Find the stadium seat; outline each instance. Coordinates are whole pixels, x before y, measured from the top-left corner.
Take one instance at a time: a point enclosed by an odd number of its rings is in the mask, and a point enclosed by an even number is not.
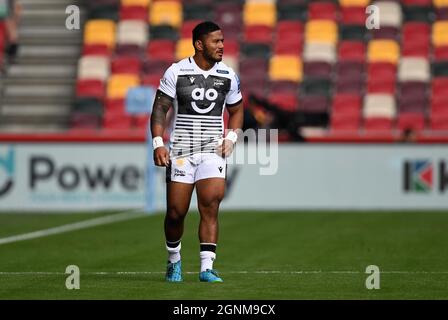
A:
[[[107,87],[107,97],[111,99],[114,98],[125,98],[128,90],[132,87],[139,85],[139,78],[134,75],[125,75],[120,74],[116,75],[112,75],[109,79]]]
[[[121,21],[118,25],[117,44],[122,45],[135,45],[141,47],[145,47],[148,40],[147,27],[147,23],[143,21],[131,20],[127,20],[125,21]]]
[[[430,69],[428,60],[424,58],[409,57],[405,57],[400,60],[398,71],[398,80],[402,82],[405,81],[417,81],[428,82],[431,76],[430,73]]]
[[[103,20],[90,20],[86,22],[84,34],[84,43],[88,45],[92,45],[97,44],[102,45],[106,45],[110,48],[115,47],[116,38],[115,34],[116,30],[115,22],[111,20]]]
[[[177,29],[169,25],[158,25],[154,26],[150,26],[150,37],[148,37],[152,40],[157,39],[162,39],[176,41],[178,40],[178,33]]]
[[[332,84],[330,79],[309,78],[304,80],[301,84],[302,93],[305,95],[313,95],[326,96],[330,96],[332,92]]]
[[[432,6],[428,5],[410,5],[408,6],[403,6],[403,10],[404,20],[409,22],[414,21],[412,22],[417,22],[432,23],[434,13],[433,10]]]
[[[158,26],[163,25],[170,26],[176,29],[179,29],[181,25],[183,20],[182,7],[182,3],[175,1],[155,1],[151,6],[149,13],[149,22],[151,26]]]
[[[268,59],[271,55],[271,50],[270,45],[266,44],[258,43],[248,43],[242,42],[241,45],[240,50],[241,54],[245,57],[258,58]]]
[[[448,61],[443,61],[439,62],[436,62],[432,64],[432,73],[433,77],[447,77],[448,75]]]
[[[244,59],[241,59],[239,63],[240,77],[242,81],[248,78],[260,79],[265,78],[268,72],[268,60],[261,58],[248,58]]]
[[[317,61],[330,63],[332,64],[336,62],[336,49],[333,44],[325,43],[306,43],[304,49],[303,54],[303,58],[305,62],[310,62]]]
[[[146,53],[146,57],[150,59],[154,59],[161,60],[169,62],[174,62],[175,58],[174,54],[176,45],[174,41],[171,40],[155,39],[148,42]]]
[[[399,96],[398,94],[399,108],[400,112],[420,112],[424,113],[428,109],[427,104],[428,106],[428,88],[427,84],[423,82],[418,82],[413,81],[409,82],[400,83],[399,88]]]
[[[366,47],[364,43],[360,41],[342,41],[339,43],[338,52],[338,60],[341,61],[357,61],[361,62],[365,61],[366,55]]]
[[[148,18],[148,11],[147,7],[139,6],[122,6],[120,9],[120,21],[132,20],[143,21],[147,24]]]
[[[224,55],[223,58],[223,63],[224,63],[235,71],[235,73],[239,74],[239,63],[237,58],[233,56],[228,55]]]
[[[271,80],[287,80],[299,82],[302,80],[303,73],[301,60],[295,56],[288,56],[274,56],[270,59],[269,70],[269,76]]]
[[[184,1],[183,4],[183,15],[185,20],[196,20],[196,19],[204,21],[211,20],[213,19],[213,12],[211,3],[192,3],[189,1]]]
[[[76,97],[79,98],[83,97],[86,98],[95,98],[99,100],[103,100],[105,95],[105,85],[103,81],[94,79],[86,79],[82,80],[77,80],[76,85]]]
[[[434,6],[437,8],[448,7],[448,1],[446,0],[433,0]]]
[[[75,99],[72,106],[72,112],[87,113],[92,113],[100,116],[102,115],[104,111],[103,102],[97,99],[98,98],[82,97],[78,97],[80,98],[75,98]]]
[[[371,40],[368,45],[368,62],[387,62],[397,64],[399,60],[400,53],[400,49],[396,41],[389,40]]]
[[[132,114],[141,113],[151,113],[155,95],[155,89],[151,87],[145,86],[137,86],[139,87],[134,87],[128,90],[125,102],[126,110],[127,112]]]
[[[308,1],[298,1],[287,1],[289,2],[281,1],[277,1],[277,17],[278,21],[307,21],[307,5],[306,7]]]
[[[448,21],[437,21],[433,23],[432,38],[432,42],[435,47],[447,46],[448,44]]]
[[[441,131],[448,132],[448,114],[440,115],[435,115],[431,114],[430,119],[430,127],[432,131]]]
[[[184,38],[179,40],[176,45],[176,49],[175,56],[177,61],[178,61],[190,56],[193,56],[195,51],[192,42],[192,41],[189,37],[188,39]]]
[[[338,30],[337,25],[334,21],[326,20],[311,20],[306,23],[305,28],[305,43],[326,43],[335,45],[338,40]]]
[[[366,25],[343,25],[341,26],[340,27],[340,36],[341,40],[367,41],[366,40],[368,35],[368,31],[365,26]]]
[[[272,81],[269,81],[269,93],[283,92],[287,92],[291,93],[298,94],[299,87],[300,87],[298,83],[293,81],[283,80],[276,80]]]
[[[244,35],[243,40],[247,43],[263,43],[269,45],[271,44],[272,40],[272,31],[273,31],[271,27],[264,25],[246,25],[244,28]]]
[[[242,29],[242,4],[235,2],[219,2],[214,5],[214,16],[217,24],[224,30],[229,27],[233,27],[234,26],[239,29]]]
[[[107,112],[114,113],[120,113],[124,114],[125,112],[125,99],[123,98],[109,98],[111,99],[106,99],[105,104],[105,109]]]
[[[384,27],[391,27],[400,28],[403,20],[401,7],[399,3],[392,1],[375,1],[373,4],[379,8],[380,16],[379,14],[380,22],[380,29]]]
[[[238,58],[240,53],[239,44],[239,42],[235,40],[230,39],[226,39],[224,45],[224,56],[229,56],[233,57]]]
[[[311,20],[336,20],[338,12],[338,8],[335,3],[326,1],[313,1],[309,3],[308,10],[308,19]]]
[[[340,12],[341,18],[341,23],[345,25],[352,25],[365,26],[366,16],[366,6],[349,6],[345,7],[342,7]]]
[[[389,94],[394,95],[396,91],[396,83],[395,78],[383,78],[369,77],[367,81],[367,92],[370,94],[376,93]]]
[[[360,115],[355,113],[332,113],[331,118],[330,126],[332,131],[358,131],[360,126]]]
[[[433,55],[433,59],[435,62],[448,61],[448,45],[446,46],[438,47],[434,48]]]
[[[403,25],[402,34],[402,55],[406,57],[408,56],[419,57],[429,57],[430,49],[430,39],[431,27],[429,24],[420,22],[408,22]]]
[[[73,112],[70,116],[70,125],[71,129],[79,130],[90,129],[94,130],[98,129],[101,125],[101,116],[96,115],[91,113],[77,112]]]
[[[136,57],[128,56],[124,56],[122,57],[117,57],[112,60],[111,65],[111,70],[112,74],[124,74],[139,75],[142,67],[142,63],[140,59]]]
[[[285,92],[274,92],[270,94],[269,94],[268,98],[269,102],[278,106],[281,110],[290,112],[294,112],[298,110],[298,101],[297,94],[293,93]]]
[[[181,28],[179,33],[181,38],[192,39],[192,31],[196,25],[200,23],[202,21],[200,20],[185,20],[182,24]]]
[[[370,0],[339,0],[339,3],[341,7],[365,7],[369,5],[370,4]]]
[[[395,118],[396,114],[396,105],[395,100],[393,95],[385,94],[367,94],[364,99],[363,114],[363,118],[386,118],[390,119]]]
[[[78,65],[77,78],[81,80],[88,79],[101,80],[99,81],[105,82],[110,74],[110,63],[109,58],[102,56],[84,56],[79,59]]]
[[[142,70],[145,75],[154,75],[158,77],[160,79],[171,64],[171,62],[164,60],[160,60],[153,58],[155,59],[151,59],[144,61]]]
[[[305,77],[316,78],[330,79],[332,75],[332,65],[328,63],[324,62],[305,62],[303,65],[303,72]]]
[[[135,6],[146,7],[146,8],[150,6],[151,0],[121,0],[121,5],[124,7],[130,7]]]
[[[398,115],[397,124],[397,128],[402,131],[409,129],[411,129],[417,131],[421,131],[425,129],[425,117],[423,113],[407,112],[403,112]]]
[[[359,94],[337,94],[333,96],[332,109],[332,114],[355,114],[359,116],[361,111],[362,99]]]
[[[107,57],[111,56],[112,52],[111,47],[110,49],[108,45],[102,44],[96,44],[90,45],[84,44],[82,51],[82,55],[85,56],[91,55],[96,56],[103,56]]]
[[[329,109],[329,102],[328,97],[316,95],[302,95],[300,101],[299,106],[299,110],[303,112],[310,113],[314,113],[327,114]]]
[[[448,89],[447,91],[448,85],[448,77],[438,77],[440,78],[435,78],[432,80],[431,87],[431,92],[432,96],[444,96],[448,97]]]
[[[387,27],[382,27],[379,29],[373,29],[372,32],[372,38],[375,39],[391,40],[395,41],[399,40],[400,29],[396,27],[386,26]]]
[[[111,112],[107,112],[104,114],[103,121],[103,129],[108,130],[129,130],[132,126],[132,117],[126,114],[116,113]]]
[[[271,2],[264,2],[248,1],[244,3],[243,12],[243,19],[244,25],[264,25],[268,26],[272,28],[276,25],[276,10],[275,3]]]
[[[363,127],[366,132],[378,132],[391,131],[393,128],[394,123],[393,119],[389,118],[377,117],[368,117],[370,118],[366,118],[362,121],[364,122]]]

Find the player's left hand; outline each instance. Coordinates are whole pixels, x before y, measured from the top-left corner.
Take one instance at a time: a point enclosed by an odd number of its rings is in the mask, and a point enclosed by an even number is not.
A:
[[[232,141],[228,139],[224,139],[223,138],[222,143],[220,143],[216,149],[216,153],[224,158],[230,156],[233,151],[234,145]]]

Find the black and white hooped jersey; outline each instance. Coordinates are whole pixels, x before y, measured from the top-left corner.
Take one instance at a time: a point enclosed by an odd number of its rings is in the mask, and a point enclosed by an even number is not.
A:
[[[239,79],[233,70],[222,62],[218,62],[209,71],[204,71],[195,63],[194,59],[190,57],[173,64],[168,68],[160,82],[159,90],[174,99],[175,116],[170,139],[170,154],[172,158],[187,156],[197,153],[207,153],[214,152],[218,142],[223,137],[224,129],[223,117],[225,106],[230,107],[238,105],[242,100]]]

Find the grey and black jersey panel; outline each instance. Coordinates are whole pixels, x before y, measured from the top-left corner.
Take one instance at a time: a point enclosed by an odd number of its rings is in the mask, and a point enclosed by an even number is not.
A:
[[[201,74],[178,75],[176,86],[177,110],[176,118],[174,126],[174,139],[171,146],[172,156],[177,157],[188,156],[197,153],[212,153],[223,133],[223,113],[227,95],[231,87],[231,79],[214,75],[210,75],[206,78]]]

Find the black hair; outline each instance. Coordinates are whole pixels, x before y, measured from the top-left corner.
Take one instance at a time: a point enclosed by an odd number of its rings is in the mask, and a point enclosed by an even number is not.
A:
[[[221,30],[221,29],[218,25],[213,22],[209,21],[204,21],[195,26],[195,27],[192,31],[192,35],[193,47],[196,40],[202,40],[201,37],[215,31]]]

